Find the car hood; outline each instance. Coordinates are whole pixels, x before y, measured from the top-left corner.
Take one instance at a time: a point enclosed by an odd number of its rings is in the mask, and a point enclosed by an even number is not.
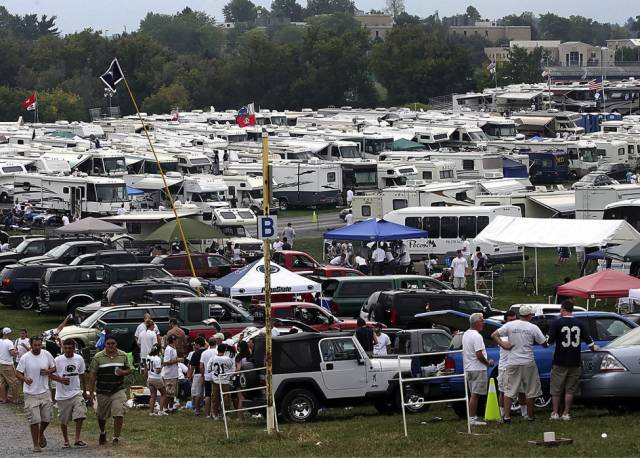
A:
[[[52,261],[52,258],[43,255],[41,256],[35,256],[24,258],[20,261],[23,263],[35,263],[48,261]]]
[[[15,259],[21,256],[20,254],[15,251],[11,250],[11,251],[0,253],[0,260],[7,259]]]
[[[78,326],[72,325],[70,326],[66,326],[60,331],[59,336],[60,340],[65,340],[65,338],[76,337],[83,335],[93,336],[97,336],[99,332],[96,328],[86,328]]]

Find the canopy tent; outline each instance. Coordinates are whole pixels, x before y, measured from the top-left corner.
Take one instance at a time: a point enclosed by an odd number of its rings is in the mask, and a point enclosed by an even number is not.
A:
[[[265,275],[264,258],[261,258],[219,279],[210,282],[210,286],[218,293],[230,297],[259,295],[264,294],[265,282]],[[270,263],[271,281],[271,292],[274,294],[292,294],[315,293],[321,291],[321,285],[307,278],[290,271],[272,262]]]
[[[92,233],[96,234],[105,233],[103,234],[112,233],[121,233],[126,232],[126,228],[103,220],[91,217],[87,217],[56,229],[56,233],[69,234],[88,234]]]
[[[402,138],[394,141],[392,145],[392,151],[412,151],[425,150],[425,146],[423,144]]]
[[[620,220],[580,220],[551,218],[525,218],[505,216],[500,216],[495,217],[474,239],[474,243],[503,244],[509,244],[535,248],[535,283],[536,295],[538,291],[538,277],[537,248],[578,247],[602,247],[612,243],[616,244],[640,240],[640,235],[628,222]]]
[[[127,194],[130,196],[137,196],[144,195],[144,191],[140,189],[128,186],[126,186]]]
[[[571,191],[571,192],[562,191],[560,192],[551,192],[529,195],[527,198],[533,202],[553,212],[553,216],[558,216],[575,214],[575,193]]]
[[[191,218],[181,218],[180,221],[187,240],[204,240],[217,238],[221,238],[221,234],[219,230],[214,227]],[[150,241],[160,240],[169,242],[182,240],[177,221],[174,219],[165,223],[146,237],[145,240]]]
[[[609,257],[626,262],[640,261],[640,241],[633,241],[620,244],[606,249],[606,256]]]
[[[375,218],[371,218],[363,221],[326,232],[324,235],[324,240],[348,240],[371,241],[387,241],[408,239],[427,238],[428,234],[427,231]]]
[[[607,269],[593,274],[582,277],[559,286],[557,290],[557,295],[572,297],[576,296],[588,299],[601,298],[613,298],[628,297],[631,289],[640,288],[640,279],[616,270]]]

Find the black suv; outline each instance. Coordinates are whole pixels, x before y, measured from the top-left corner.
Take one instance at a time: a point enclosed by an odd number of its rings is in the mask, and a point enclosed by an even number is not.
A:
[[[96,241],[96,239],[85,237],[69,237],[65,238],[47,237],[34,237],[24,239],[14,250],[2,253],[0,253],[0,267],[15,263],[24,258],[43,255],[58,246],[69,242],[81,240],[88,241]],[[56,262],[46,258],[43,262]]]
[[[102,306],[124,305],[134,302],[140,302],[144,300],[146,291],[157,290],[165,290],[170,289],[177,290],[190,291],[195,294],[197,292],[186,283],[173,279],[163,279],[158,278],[154,279],[150,279],[126,282],[112,285],[103,293],[101,301]]]
[[[70,262],[69,265],[102,265],[109,264],[113,265],[118,264],[129,264],[137,262],[137,257],[131,252],[123,250],[101,250],[94,253],[84,254],[77,257]]]
[[[448,310],[454,310],[470,314],[478,312],[487,317],[502,314],[503,312],[492,309],[490,297],[476,292],[457,290],[441,290],[414,289],[410,290],[398,290],[384,291],[379,294],[377,302],[371,307],[370,320],[383,323],[388,326],[402,328],[425,327],[425,319],[415,318],[416,314],[429,311]]]
[[[77,241],[67,242],[57,246],[40,256],[27,257],[22,259],[22,262],[26,264],[48,262],[57,262],[65,264],[69,263],[78,256],[99,251],[108,248],[107,244],[103,242],[95,240],[85,240],[83,241]]]
[[[23,265],[25,264],[11,264],[5,267],[0,274],[0,281],[1,285],[0,294],[0,300],[3,304],[15,306],[25,310],[32,309],[37,302],[36,298],[41,277],[50,268],[63,267],[63,264],[51,263]]]

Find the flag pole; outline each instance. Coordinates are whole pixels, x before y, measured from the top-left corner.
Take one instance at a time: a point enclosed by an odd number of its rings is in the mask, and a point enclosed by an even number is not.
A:
[[[192,276],[195,278],[197,277],[191,257],[191,255],[185,235],[180,218],[174,204],[174,201],[171,193],[162,167],[150,137],[145,123],[142,117],[135,99],[124,73],[122,73],[122,77],[138,117],[142,124],[143,130],[148,141],[151,150],[153,154],[162,179],[165,192],[169,200],[170,205],[175,217],[176,221],[185,250]]]

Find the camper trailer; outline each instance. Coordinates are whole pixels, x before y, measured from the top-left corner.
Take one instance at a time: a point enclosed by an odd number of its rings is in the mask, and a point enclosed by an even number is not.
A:
[[[616,185],[593,187],[575,188],[576,219],[603,219],[604,212],[608,205],[619,201],[640,198],[640,185],[636,184],[621,184]]]

